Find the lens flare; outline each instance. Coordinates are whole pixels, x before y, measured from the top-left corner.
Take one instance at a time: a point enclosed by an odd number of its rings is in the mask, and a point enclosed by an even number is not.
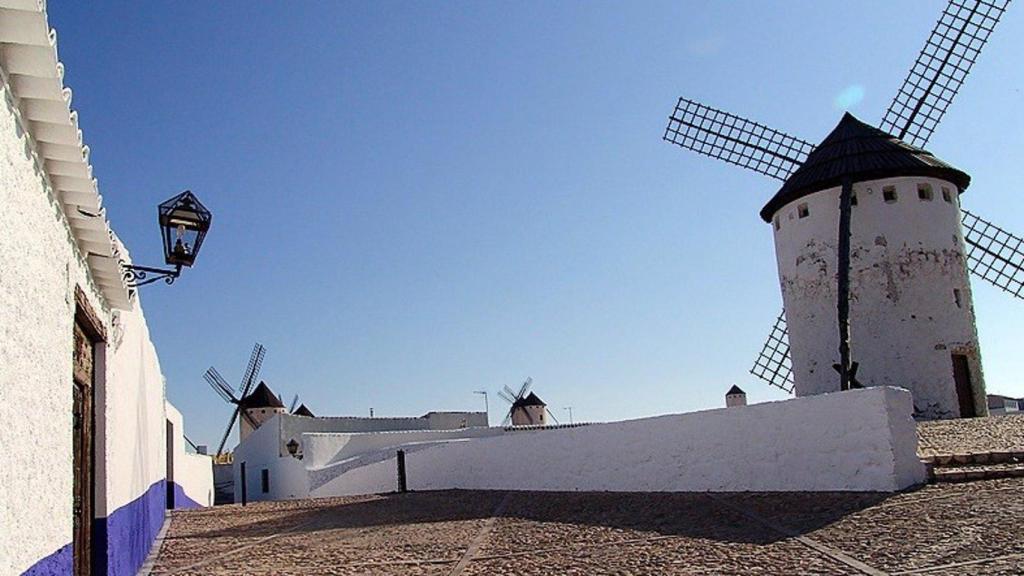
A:
[[[854,107],[864,99],[865,93],[865,89],[863,85],[859,84],[854,84],[844,88],[834,99],[833,104],[836,109],[844,111]]]

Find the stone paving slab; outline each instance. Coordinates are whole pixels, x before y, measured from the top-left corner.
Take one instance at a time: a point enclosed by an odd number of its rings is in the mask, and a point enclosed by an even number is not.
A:
[[[475,576],[489,574],[553,575],[790,574],[838,575],[925,570],[920,574],[1024,574],[1024,478],[937,485],[901,494],[823,493],[793,494],[652,494],[453,491],[256,504],[176,513],[153,574],[253,575],[336,574]]]
[[[998,416],[930,421],[922,421],[917,424],[918,440],[919,444],[918,453],[923,456],[985,452],[1024,451],[1024,414],[1008,414]]]

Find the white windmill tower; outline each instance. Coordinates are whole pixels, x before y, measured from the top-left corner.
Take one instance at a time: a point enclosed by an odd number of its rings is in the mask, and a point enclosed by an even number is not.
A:
[[[917,417],[932,418],[981,415],[985,412],[985,395],[968,270],[1017,296],[1022,295],[1020,239],[960,209],[959,196],[971,182],[969,176],[922,149],[953,99],[1010,0],[951,0],[878,128],[867,125],[847,113],[818,147],[752,121],[680,98],[663,138],[684,148],[754,170],[785,182],[760,213],[773,227],[779,276],[785,308],[752,372],[759,377],[804,396],[868,385],[896,385],[912,391]]]

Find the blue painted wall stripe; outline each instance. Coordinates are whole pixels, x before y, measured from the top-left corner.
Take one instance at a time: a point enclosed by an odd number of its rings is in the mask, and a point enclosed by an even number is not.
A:
[[[72,545],[68,544],[55,552],[43,558],[23,573],[23,576],[62,576],[71,574],[73,569],[73,558]]]
[[[143,564],[158,533],[162,526],[165,516],[167,485],[166,480],[160,480],[152,485],[138,498],[115,511],[107,517],[94,519],[92,527],[93,561],[93,573],[98,575],[119,576],[133,576]],[[22,576],[62,576],[71,574],[73,570],[73,545],[69,543],[53,553],[41,559],[24,572]],[[181,487],[173,484],[175,508],[194,508],[202,506],[186,496]]]
[[[166,500],[166,481],[162,479],[149,487],[142,496],[115,511],[106,518],[95,520],[93,532],[94,544],[94,573],[112,576],[133,576],[143,564],[156,537],[164,521]]]

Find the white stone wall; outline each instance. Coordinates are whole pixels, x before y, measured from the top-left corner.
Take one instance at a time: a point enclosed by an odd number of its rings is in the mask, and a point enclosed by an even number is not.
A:
[[[236,503],[241,501],[241,463],[246,462],[247,501],[292,499],[309,497],[313,486],[323,482],[322,478],[340,473],[336,466],[359,456],[399,445],[416,444],[420,445],[446,438],[461,438],[500,434],[502,429],[479,427],[450,430],[430,430],[429,426],[446,426],[479,421],[483,413],[432,413],[428,416],[416,418],[311,418],[282,414],[276,415],[251,434],[234,451],[233,475],[236,486],[234,496]],[[292,457],[285,446],[292,438],[299,443],[298,453],[303,459]],[[263,469],[268,470],[270,481],[269,492],[263,493],[261,475]],[[307,429],[329,431],[308,433]],[[349,431],[341,433],[334,430]]]
[[[282,414],[270,419],[248,436],[233,452],[234,502],[242,502],[242,493],[241,464],[246,463],[246,484],[248,501],[293,499],[307,497],[309,493],[307,474],[301,460],[291,457],[285,448],[281,447],[282,422],[288,419],[299,419],[303,418]],[[270,473],[269,492],[262,492],[261,472],[265,468]]]
[[[0,83],[0,284],[0,423],[0,527],[0,574],[18,574],[72,543],[72,357],[76,286],[81,288],[108,336],[108,344],[100,349],[94,399],[95,421],[95,516],[102,519],[141,495],[164,477],[163,381],[140,307],[114,314],[100,296],[62,210],[46,180],[12,102],[8,85]]]
[[[213,468],[211,456],[192,453],[187,451],[185,438],[183,417],[177,409],[168,402],[165,402],[167,420],[172,423],[176,435],[170,440],[173,448],[172,468],[167,472],[167,480],[181,488],[187,498],[202,506],[212,506],[214,497],[213,490]]]
[[[423,447],[405,445],[408,483],[411,490],[444,489],[494,489],[578,491],[895,491],[925,480],[925,471],[916,453],[916,427],[911,417],[910,393],[887,386],[752,405],[571,428],[514,432],[499,436],[460,440]],[[393,456],[343,473],[314,491],[313,497],[394,491],[396,463]]]
[[[482,412],[431,412],[421,417],[379,417],[375,418],[353,417],[307,417],[284,414],[279,416],[280,436],[278,450],[279,455],[287,454],[286,444],[293,439],[300,442],[304,433],[347,433],[420,430],[445,430],[456,429],[468,426],[486,426],[486,414]]]
[[[141,308],[138,303],[133,310],[115,312],[116,321],[109,334],[107,382],[105,398],[105,456],[107,475],[106,514],[110,513],[135,500],[155,483],[166,477],[166,427],[164,382],[159,363]]]
[[[863,385],[899,386],[910,390],[922,417],[956,417],[959,413],[952,368],[951,353],[965,353],[971,363],[975,402],[980,415],[986,410],[984,384],[955,185],[935,178],[911,177],[863,182],[853,185],[858,204],[852,208],[851,241],[851,357],[860,364],[857,377]],[[840,378],[832,366],[839,361],[836,302],[837,248],[840,187],[836,187],[797,200],[780,209],[773,224],[779,275],[785,306],[797,396],[838,390]],[[917,186],[924,183],[932,186],[932,201],[919,200]],[[894,186],[897,200],[888,204],[883,198],[883,188]],[[952,202],[944,201],[942,188],[948,189]],[[801,209],[806,207],[806,217],[800,218]]]

